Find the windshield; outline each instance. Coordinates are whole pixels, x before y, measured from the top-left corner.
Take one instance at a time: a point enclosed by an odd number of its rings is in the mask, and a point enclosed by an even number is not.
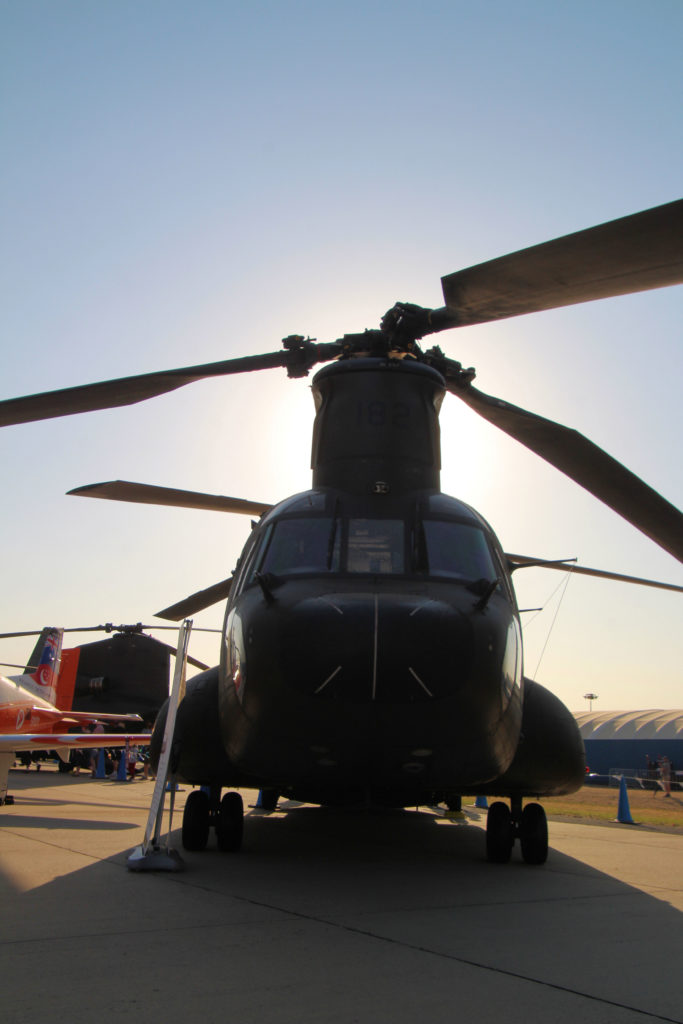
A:
[[[306,517],[281,520],[275,523],[267,538],[267,548],[260,567],[260,572],[278,575],[339,571],[339,541],[333,528],[333,518]]]
[[[427,562],[427,570],[430,575],[434,575],[473,580],[484,578],[492,581],[497,575],[483,531],[478,526],[457,522],[424,520],[423,525]]]
[[[348,572],[381,574],[390,573],[401,573],[405,572],[404,525],[401,520],[350,519],[348,526],[346,560],[346,568]]]
[[[310,516],[279,519],[268,526],[260,543],[260,550],[252,564],[260,573],[281,576],[297,574],[339,573],[384,575],[414,572],[431,576],[466,580],[495,579],[497,575],[484,532],[476,525],[453,521],[423,520],[419,526],[420,542],[413,552],[414,566],[407,557],[406,542],[406,525],[402,519],[352,518]],[[253,571],[247,582],[253,582]]]

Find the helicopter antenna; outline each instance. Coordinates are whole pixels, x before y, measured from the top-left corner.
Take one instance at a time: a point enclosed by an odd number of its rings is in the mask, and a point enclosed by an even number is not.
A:
[[[536,678],[542,660],[546,650],[561,607],[567,590],[570,578],[572,574],[572,567],[568,567],[567,575],[564,581],[564,585],[550,626],[534,672],[534,678]]]

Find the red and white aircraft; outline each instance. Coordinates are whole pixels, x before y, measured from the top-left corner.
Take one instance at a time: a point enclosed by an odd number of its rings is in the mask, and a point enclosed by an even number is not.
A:
[[[65,657],[61,672],[63,630],[50,628],[45,633],[39,664],[32,672],[30,668],[21,675],[8,677],[0,676],[0,805],[13,801],[7,795],[9,769],[13,763],[17,752],[35,750],[55,750],[63,761],[67,761],[71,748],[121,747],[131,744],[145,744],[149,742],[149,734],[68,733],[69,728],[106,722],[115,723],[140,723],[140,715],[85,713],[59,708],[59,683],[68,682],[69,671],[75,672],[76,664]]]

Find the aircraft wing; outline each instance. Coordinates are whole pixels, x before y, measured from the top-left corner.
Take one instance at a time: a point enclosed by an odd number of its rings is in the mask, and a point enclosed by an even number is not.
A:
[[[42,726],[43,731],[51,725],[56,729],[60,728],[65,729],[71,726],[81,726],[98,722],[107,722],[113,724],[129,725],[133,727],[142,723],[142,717],[137,714],[124,714],[91,712],[63,711],[56,708],[43,707],[37,705],[25,713],[28,722],[33,714],[35,721]]]
[[[135,713],[127,714],[106,713],[96,712],[58,711],[59,716],[66,722],[76,724],[96,721],[122,724],[129,723],[133,724],[142,722],[141,716]]]
[[[142,734],[70,733],[61,734],[53,733],[25,733],[23,734],[6,734],[0,735],[0,752],[15,752],[35,750],[54,750],[60,748],[80,748],[123,747],[127,745],[149,745],[152,734],[146,733]]]

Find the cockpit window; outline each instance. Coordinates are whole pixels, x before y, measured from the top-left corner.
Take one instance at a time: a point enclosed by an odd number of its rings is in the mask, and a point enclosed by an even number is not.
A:
[[[277,577],[304,574],[341,573],[384,575],[417,572],[431,576],[462,580],[494,580],[498,575],[483,530],[477,525],[454,521],[425,519],[421,523],[418,533],[414,535],[413,557],[408,565],[406,555],[406,526],[402,519],[346,518],[335,516],[298,516],[276,520],[268,524],[253,556],[248,559],[238,580],[239,587],[255,583],[255,571]]]
[[[477,526],[451,521],[424,520],[423,525],[428,571],[430,575],[475,580],[483,578],[493,580],[497,575],[483,531]]]
[[[351,518],[348,524],[346,571],[354,573],[391,574],[405,572],[404,523],[400,520],[361,519]]]
[[[268,545],[259,568],[261,572],[282,575],[301,573],[339,572],[339,539],[333,527],[333,519],[328,517],[280,519],[273,526]]]

